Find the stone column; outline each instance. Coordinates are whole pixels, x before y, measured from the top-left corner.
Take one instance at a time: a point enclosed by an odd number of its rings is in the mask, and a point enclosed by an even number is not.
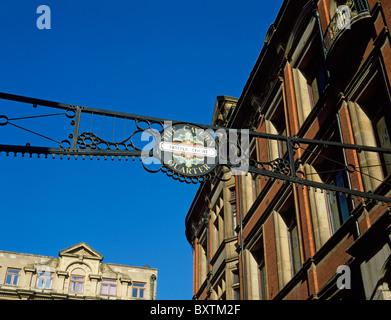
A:
[[[120,278],[120,284],[121,288],[119,288],[118,293],[119,293],[118,296],[123,299],[126,298],[131,298],[131,293],[128,292],[129,287],[132,280],[129,278]]]
[[[36,271],[36,269],[34,268],[25,267],[24,270],[26,277],[25,283],[24,283],[23,287],[30,288],[34,287],[34,283],[33,285],[32,280],[33,275]]]
[[[66,293],[65,290],[65,280],[68,276],[68,272],[64,271],[57,270],[57,276],[58,280],[57,283],[57,287],[55,288],[58,293]]]
[[[327,208],[326,199],[325,193],[319,190],[315,193],[314,188],[310,188],[309,192],[309,199],[311,211],[311,215],[313,224],[314,237],[316,249],[317,250],[324,245],[324,244],[331,236],[330,227]],[[309,179],[316,182],[323,183],[316,171],[311,165],[304,165],[305,171],[308,175]]]
[[[247,299],[250,300],[258,300],[259,298],[259,291],[258,269],[258,265],[250,251],[246,249],[245,251],[246,253],[246,274],[247,294],[248,292]]]
[[[268,161],[272,161],[278,158],[279,158],[279,156],[278,145],[277,140],[270,139],[266,140],[268,141]],[[272,134],[278,134],[278,133],[271,121],[267,120],[265,121],[266,125],[266,132]]]
[[[376,139],[374,133],[371,121],[356,102],[348,102],[348,105],[355,141],[357,145],[361,145],[377,147]],[[383,175],[380,163],[380,159],[378,154],[373,152],[359,152],[360,171],[362,172],[362,177],[366,191],[372,190],[373,192],[378,187],[383,179]]]
[[[151,300],[156,300],[156,280],[157,278],[155,274],[152,274],[150,278],[150,288],[151,292],[150,296]]]
[[[279,212],[275,211],[273,213],[275,229],[275,235],[277,254],[277,271],[279,275],[278,280],[280,288],[284,287],[291,278],[292,277],[291,270],[290,251],[289,247],[288,232],[286,225],[281,216]]]
[[[298,113],[299,125],[301,126],[311,111],[311,105],[310,101],[309,96],[307,81],[301,72],[297,69],[293,69],[293,75],[295,91]]]
[[[90,291],[91,295],[95,296],[100,294],[98,286],[99,281],[101,280],[101,276],[99,275],[91,274],[89,275],[91,282],[91,286]]]

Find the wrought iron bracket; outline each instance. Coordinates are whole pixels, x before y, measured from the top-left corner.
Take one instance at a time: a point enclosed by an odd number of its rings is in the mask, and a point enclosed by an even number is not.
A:
[[[33,106],[35,110],[40,109],[40,113],[30,116],[25,115],[13,117],[0,113],[0,131],[5,140],[13,140],[13,135],[7,135],[6,129],[11,127],[28,133],[28,137],[36,137],[47,142],[43,147],[40,142],[27,142],[7,144],[0,144],[0,153],[28,156],[63,158],[118,159],[133,160],[140,159],[144,168],[149,172],[162,172],[181,182],[197,184],[208,180],[217,179],[224,181],[231,179],[233,174],[250,174],[254,176],[263,176],[273,180],[280,180],[286,183],[322,190],[338,194],[391,205],[391,198],[384,195],[351,189],[331,184],[317,182],[307,178],[301,167],[306,163],[302,158],[297,156],[297,150],[303,145],[324,149],[329,147],[350,150],[373,152],[381,154],[391,154],[391,149],[355,145],[332,141],[325,141],[283,136],[246,130],[199,124],[167,119],[151,117],[68,104],[4,93],[0,93],[0,98],[8,102],[15,102],[28,107]],[[285,154],[271,161],[263,162],[251,154],[251,141],[265,139],[285,144],[286,148]],[[37,131],[18,124],[21,121],[40,121],[49,120],[50,125],[55,116],[65,122],[64,129],[68,131],[58,139],[44,132],[41,125]],[[340,168],[348,173],[359,172],[353,164],[345,164]],[[171,137],[185,127],[191,135],[185,132],[170,142],[165,141],[166,136]],[[12,108],[0,106],[0,110],[10,113],[21,109],[15,106]],[[165,152],[175,156],[177,162],[164,161]],[[206,155],[212,155],[214,162],[204,162]],[[47,114],[45,110],[58,110],[54,113]],[[186,157],[189,150],[193,153],[191,157]],[[234,155],[234,160],[229,155],[230,149]],[[104,129],[109,129],[111,138]],[[120,139],[117,131],[123,132]],[[223,149],[222,142],[226,144]]]

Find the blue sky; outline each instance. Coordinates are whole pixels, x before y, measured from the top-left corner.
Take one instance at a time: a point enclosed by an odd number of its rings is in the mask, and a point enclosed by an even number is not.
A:
[[[132,1],[118,0],[106,1],[2,0],[0,11],[0,91],[43,99],[85,106],[197,123],[210,124],[216,96],[223,95],[239,97],[262,47],[267,29],[274,20],[283,1],[250,0],[236,1]],[[158,300],[187,300],[192,298],[192,250],[185,237],[185,217],[198,187],[179,183],[161,173],[152,174],[145,171],[138,161],[68,160],[5,156],[3,152],[0,156],[0,203],[1,217],[0,250],[56,256],[60,250],[83,241],[102,254],[105,262],[158,268]],[[21,130],[0,127],[0,144],[28,141],[31,137]],[[51,10],[51,30],[39,30],[35,24],[39,16],[36,12],[39,5],[48,5]],[[0,113],[10,117],[21,114],[32,115],[33,108],[21,112],[18,104],[10,104],[0,100]],[[53,125],[37,127],[38,132],[51,136]],[[46,147],[47,141],[42,139],[40,144]]]

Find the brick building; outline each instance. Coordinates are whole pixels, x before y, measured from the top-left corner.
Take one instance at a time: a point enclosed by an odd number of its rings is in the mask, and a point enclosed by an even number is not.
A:
[[[296,299],[391,299],[390,211],[387,205],[343,194],[328,192],[249,174],[231,177],[229,181],[205,181],[200,187],[186,217],[186,236],[194,251],[194,299]],[[212,124],[286,136],[385,148],[390,148],[391,108],[391,49],[389,29],[391,21],[391,2],[387,0],[285,0],[274,22],[268,30],[263,48],[239,99],[223,96],[217,98]],[[306,179],[356,190],[389,196],[391,188],[391,160],[388,154],[315,145],[298,147],[295,156],[295,164]],[[252,154],[260,161],[265,162],[287,157],[286,145],[281,141],[256,138],[249,141]]]

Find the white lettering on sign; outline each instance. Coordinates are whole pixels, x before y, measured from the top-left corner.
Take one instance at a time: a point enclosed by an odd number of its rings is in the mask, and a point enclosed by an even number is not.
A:
[[[176,153],[181,153],[193,155],[197,155],[209,157],[216,157],[217,153],[216,149],[191,145],[187,144],[179,143],[161,142],[163,143],[160,143],[160,150],[165,151]]]

